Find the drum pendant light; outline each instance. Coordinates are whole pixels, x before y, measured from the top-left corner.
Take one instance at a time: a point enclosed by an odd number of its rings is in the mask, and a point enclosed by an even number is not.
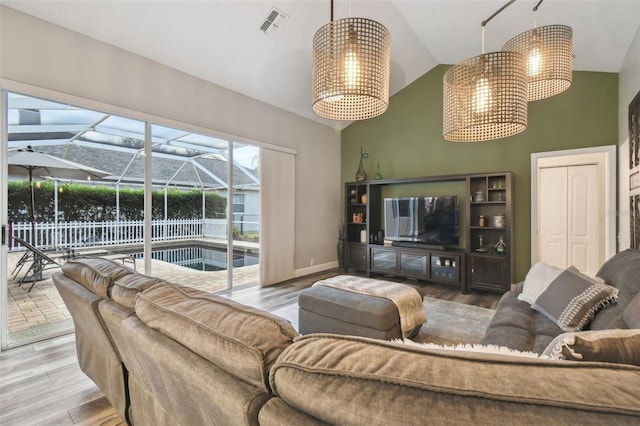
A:
[[[487,23],[505,8],[516,0],[511,0],[482,23],[482,54],[464,61],[451,68],[445,73],[443,81],[443,136],[445,140],[456,142],[473,142],[498,139],[517,134],[525,130],[527,126],[527,93],[525,64],[523,55],[517,52],[503,51],[484,53],[484,30]]]
[[[535,17],[538,8],[543,0],[540,0],[533,10],[534,14],[534,28],[512,38],[504,44],[503,50],[518,52],[525,56],[527,67],[528,100],[533,101],[550,97],[558,94],[569,88],[572,82],[573,45],[572,40],[572,28],[565,25],[550,25],[537,28]]]
[[[324,118],[338,120],[361,120],[375,117],[385,112],[389,102],[390,51],[390,35],[386,27],[375,21],[362,18],[347,18],[333,21],[333,1],[331,1],[331,21],[319,29],[313,37],[312,92],[313,112]]]

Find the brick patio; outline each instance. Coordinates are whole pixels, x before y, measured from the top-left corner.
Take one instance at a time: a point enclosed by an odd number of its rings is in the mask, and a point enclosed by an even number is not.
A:
[[[47,333],[54,330],[72,329],[71,317],[50,276],[60,268],[54,268],[46,270],[43,275],[45,279],[36,283],[32,290],[27,292],[32,283],[26,282],[19,287],[19,280],[26,270],[26,266],[16,280],[12,280],[12,272],[18,259],[22,256],[22,252],[10,252],[8,258],[8,319],[9,339],[10,343],[26,338],[34,339],[34,335]],[[152,259],[152,271],[150,275],[161,277],[172,282],[198,288],[206,291],[215,292],[227,289],[227,271],[199,271]],[[253,265],[233,269],[233,280],[235,288],[242,285],[257,285],[259,281],[259,265]],[[140,259],[137,263],[139,272],[143,272],[144,259]]]

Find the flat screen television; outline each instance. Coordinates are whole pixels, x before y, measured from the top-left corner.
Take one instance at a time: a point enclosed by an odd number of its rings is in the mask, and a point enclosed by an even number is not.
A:
[[[459,244],[459,210],[457,196],[427,196],[423,197],[406,197],[384,198],[384,207],[385,238],[395,242],[412,242],[441,247],[453,246]]]

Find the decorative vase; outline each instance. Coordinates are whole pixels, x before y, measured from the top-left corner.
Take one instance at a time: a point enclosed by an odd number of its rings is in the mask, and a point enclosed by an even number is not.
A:
[[[355,175],[356,182],[357,181],[363,181],[367,180],[367,174],[363,166],[362,157],[360,160],[359,167]]]
[[[366,193],[361,196],[361,202],[362,204],[366,204],[367,202],[367,195]]]
[[[358,169],[355,175],[356,182],[357,181],[363,181],[367,180],[367,174],[363,166],[363,159],[369,158],[368,157],[368,153],[364,153],[361,146],[360,150],[361,154]]]
[[[337,245],[337,252],[339,267],[340,269],[344,268],[344,240],[343,238],[339,238]]]
[[[378,160],[377,165],[377,172],[374,178],[375,180],[379,180],[383,179],[383,177],[380,172],[380,165]]]

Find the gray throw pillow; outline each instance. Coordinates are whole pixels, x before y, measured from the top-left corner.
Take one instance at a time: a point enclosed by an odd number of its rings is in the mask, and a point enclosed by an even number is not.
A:
[[[544,351],[542,355],[554,359],[559,359],[579,361],[592,361],[640,365],[640,329],[612,329],[610,330],[596,330],[562,334],[554,339]]]
[[[590,321],[598,310],[610,303],[617,301],[618,289],[600,282],[581,273],[573,267],[569,267],[554,279],[544,291],[540,294],[531,307],[555,322],[563,331],[568,332],[582,330],[586,324]]]

